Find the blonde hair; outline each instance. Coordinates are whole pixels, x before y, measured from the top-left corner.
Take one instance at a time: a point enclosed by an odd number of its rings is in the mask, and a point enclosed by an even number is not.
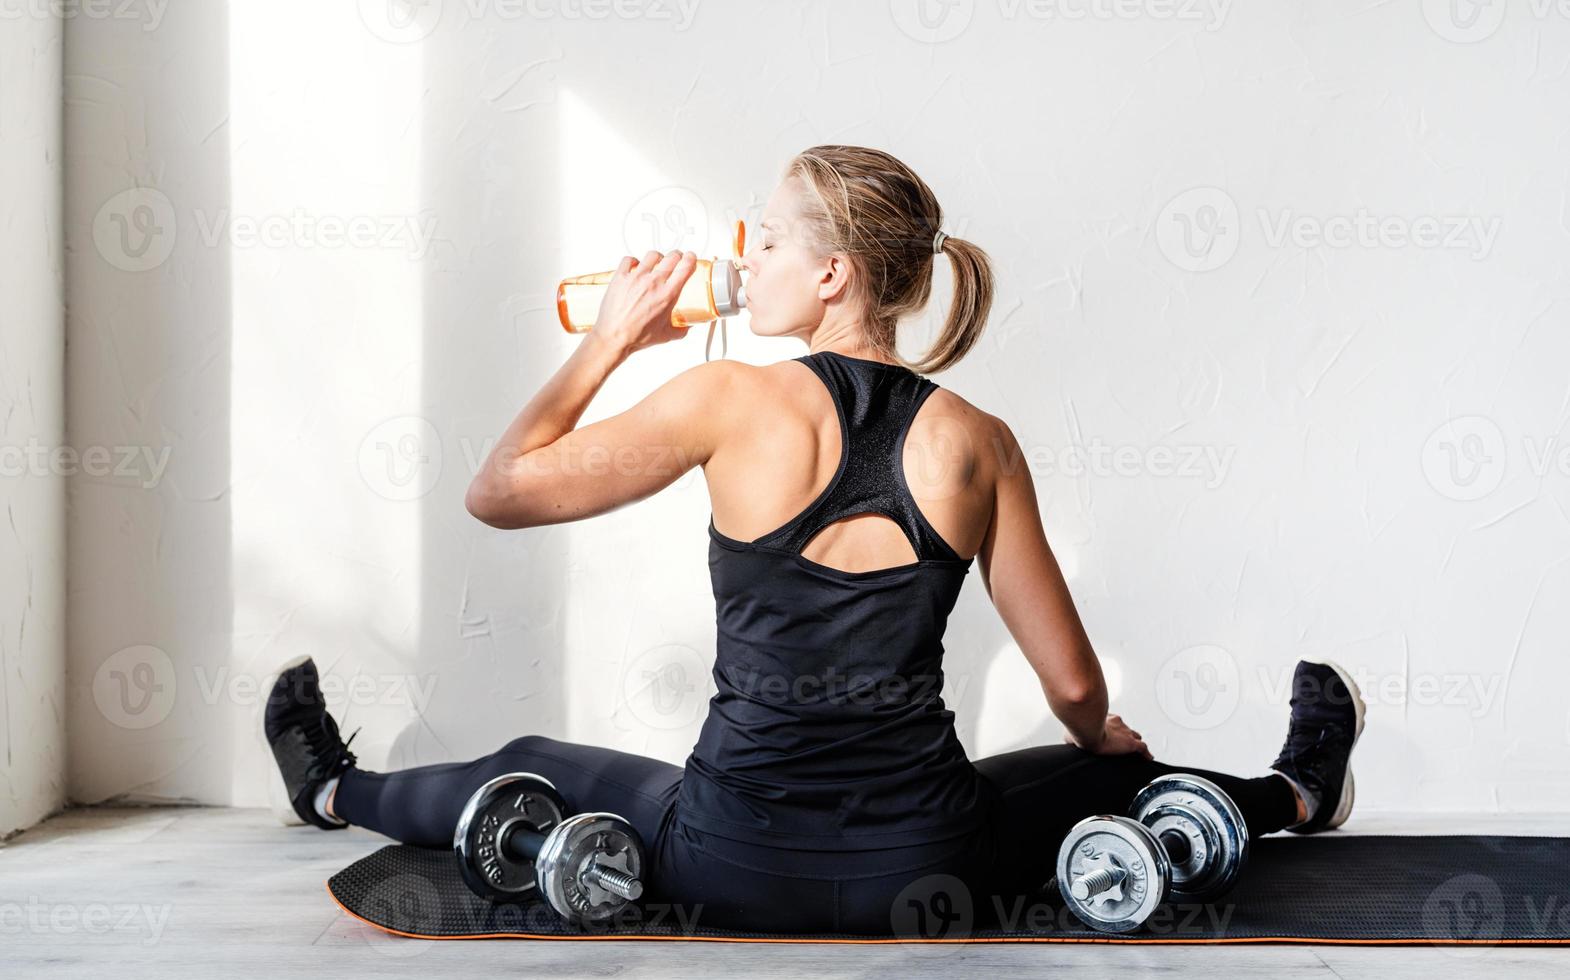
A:
[[[881,150],[851,145],[817,145],[794,156],[786,166],[782,180],[798,179],[805,190],[801,217],[823,253],[843,252],[852,264],[851,295],[865,310],[864,330],[869,347],[920,374],[941,372],[959,361],[975,345],[985,326],[993,300],[994,282],[989,255],[974,243],[949,235],[940,247],[951,260],[954,278],[953,301],[939,337],[921,360],[907,364],[896,351],[896,329],[901,318],[927,307],[937,258],[932,245],[942,223],[942,210],[928,185],[900,160]]]

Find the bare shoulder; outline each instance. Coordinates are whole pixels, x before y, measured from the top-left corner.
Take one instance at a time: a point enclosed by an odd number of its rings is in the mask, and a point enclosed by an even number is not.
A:
[[[910,439],[937,446],[954,459],[965,461],[971,470],[971,477],[990,484],[998,468],[998,463],[1011,446],[1015,446],[1012,433],[1001,419],[983,410],[949,389],[940,387],[929,396],[911,427]]]

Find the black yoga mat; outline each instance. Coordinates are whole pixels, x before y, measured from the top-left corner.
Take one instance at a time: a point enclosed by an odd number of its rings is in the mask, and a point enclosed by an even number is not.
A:
[[[331,896],[346,912],[382,930],[416,938],[658,939],[719,941],[876,942],[1336,943],[1340,944],[1499,945],[1570,943],[1570,838],[1464,835],[1414,836],[1357,836],[1338,833],[1311,837],[1268,837],[1253,842],[1248,867],[1237,888],[1213,905],[1165,906],[1138,932],[1114,935],[1088,929],[1063,907],[1054,889],[1001,904],[941,894],[930,909],[896,913],[887,934],[804,934],[743,931],[705,927],[697,904],[681,911],[629,908],[625,917],[610,925],[583,930],[566,924],[536,896],[519,905],[493,904],[472,894],[463,883],[450,850],[391,844],[349,866],[326,882]]]

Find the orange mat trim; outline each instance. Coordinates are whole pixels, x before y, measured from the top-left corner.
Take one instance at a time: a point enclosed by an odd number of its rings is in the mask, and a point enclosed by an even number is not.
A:
[[[474,934],[461,936],[429,936],[392,929],[367,920],[342,904],[327,886],[328,895],[346,915],[383,932],[408,938],[432,941],[462,941],[480,939],[530,939],[552,941],[620,941],[625,940],[742,943],[879,944],[1030,943],[1047,943],[1216,945],[1277,943],[1317,945],[1425,945],[1440,946],[1463,945],[1499,946],[1568,945],[1570,939],[1508,939],[1486,940],[1451,939],[1345,939],[1314,937],[1264,937],[1185,939],[1124,939],[1109,934],[1105,937],[991,937],[936,939],[900,938],[825,939],[808,936],[771,938],[664,935],[621,933],[602,935],[554,935],[519,933]]]

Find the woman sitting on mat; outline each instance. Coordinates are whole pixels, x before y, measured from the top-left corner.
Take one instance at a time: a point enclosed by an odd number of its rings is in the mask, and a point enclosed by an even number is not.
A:
[[[1043,531],[1031,475],[1009,425],[924,377],[955,365],[977,343],[992,304],[993,278],[985,251],[939,230],[943,212],[928,185],[887,152],[826,144],[795,156],[766,203],[759,239],[744,257],[752,331],[804,340],[808,354],[762,367],[722,359],[685,370],[621,415],[574,428],[607,375],[637,350],[684,337],[669,316],[696,259],[689,251],[622,258],[592,330],[504,433],[466,495],[469,512],[491,527],[517,529],[581,520],[650,496],[701,464],[712,501],[709,558],[717,609],[715,693],[697,743],[684,765],[528,734],[482,758],[384,773],[361,771],[323,706],[312,661],[284,671],[269,701],[265,726],[296,813],[324,830],[354,824],[415,845],[450,846],[461,809],[474,790],[499,774],[522,770],[549,778],[576,811],[609,811],[630,820],[648,847],[645,901],[701,906],[701,926],[780,932],[888,933],[914,881],[961,880],[981,913],[999,896],[1029,895],[1051,878],[1059,842],[1075,822],[1092,813],[1124,813],[1139,788],[1162,774],[1190,771],[1216,782],[1240,808],[1252,837],[1284,829],[1307,834],[1341,825],[1353,805],[1350,755],[1362,726],[1363,703],[1349,675],[1331,662],[1297,664],[1287,740],[1266,775],[1243,777],[1155,761],[1138,731],[1108,712],[1105,679]],[[1066,730],[1064,742],[968,760],[941,696],[944,625],[977,558],[984,586]],[[935,346],[911,366],[896,356],[896,324],[926,307],[940,253],[953,268],[954,302]],[[651,463],[587,475],[567,463],[592,447],[617,460],[636,453]]]

